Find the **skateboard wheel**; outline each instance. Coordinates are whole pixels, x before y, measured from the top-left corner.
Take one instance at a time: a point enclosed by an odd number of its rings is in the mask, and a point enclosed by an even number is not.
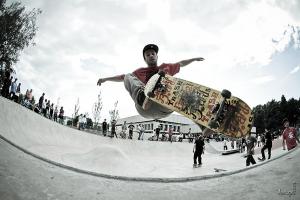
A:
[[[167,74],[163,71],[161,69],[158,73],[161,77],[165,77],[165,74]]]
[[[148,92],[147,95],[148,97],[153,98],[155,96],[154,92]]]
[[[218,128],[218,126],[219,126],[217,121],[213,119],[214,120],[211,120],[208,124],[209,127],[213,129]]]
[[[223,89],[221,93],[222,97],[226,98],[224,99],[229,99],[231,96],[231,92],[229,90]]]

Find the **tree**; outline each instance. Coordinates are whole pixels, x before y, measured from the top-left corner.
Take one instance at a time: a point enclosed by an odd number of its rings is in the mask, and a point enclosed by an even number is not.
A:
[[[93,123],[92,119],[87,117],[87,121],[86,128],[92,128],[93,127]]]
[[[287,101],[284,95],[281,96],[281,101],[278,102],[274,100],[270,101],[263,105],[259,105],[257,106],[253,109],[254,115],[254,126],[257,127],[257,132],[260,133],[264,132],[265,127],[266,128],[272,131],[272,132],[277,131],[282,129],[282,121],[284,118],[288,118],[292,126],[295,126],[300,124],[300,99],[298,100],[292,98]]]
[[[97,127],[101,117],[101,111],[103,106],[101,94],[101,90],[98,95],[97,101],[94,103],[92,111],[94,122],[96,127]]]
[[[78,118],[77,118],[80,107],[79,103],[79,99],[78,97],[77,102],[74,107],[74,112],[72,116],[73,120],[73,126],[75,126],[77,124],[78,120]]]
[[[258,132],[259,134],[264,132],[265,128],[264,117],[264,110],[262,105],[260,105],[256,106],[253,110],[254,114],[254,121],[253,126],[256,127],[257,134]]]
[[[114,119],[115,120],[117,121],[119,118],[119,112],[117,108],[118,101],[116,101],[114,105],[114,109],[109,111],[109,112],[111,119],[111,123]]]
[[[24,48],[35,44],[33,41],[34,38],[38,29],[36,25],[36,20],[38,15],[42,13],[40,9],[34,9],[30,11],[26,11],[24,6],[21,5],[21,2],[14,2],[10,5],[6,7],[6,0],[0,0],[0,62],[0,66],[6,70],[12,70],[12,64],[17,63],[20,53]]]
[[[280,106],[281,120],[282,121],[286,116],[287,111],[288,113],[288,104],[286,99],[284,95],[282,95],[281,98],[281,100],[279,104]]]
[[[298,105],[298,101],[296,99],[292,98],[288,100],[287,111],[288,115],[287,113],[287,116],[290,121],[291,126],[292,125],[296,125],[297,122],[299,117],[300,117],[299,109]]]

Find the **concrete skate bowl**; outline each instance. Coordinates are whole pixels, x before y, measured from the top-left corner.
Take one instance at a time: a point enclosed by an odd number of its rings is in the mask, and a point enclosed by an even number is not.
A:
[[[75,171],[103,177],[127,180],[148,181],[168,182],[189,181],[217,177],[213,169],[226,165],[224,158],[219,154],[213,154],[208,152],[203,156],[206,163],[203,167],[195,169],[192,166],[193,152],[192,154],[193,144],[189,143],[176,143],[148,141],[128,140],[104,137],[76,130],[62,125],[45,118],[38,114],[20,105],[6,99],[0,97],[0,138],[22,151],[43,161],[65,168]],[[242,158],[233,156],[225,159],[229,164],[227,168],[231,171],[239,172],[244,166],[244,162],[239,164],[232,165],[231,163]],[[210,147],[209,147],[211,152],[218,152]]]
[[[172,144],[172,145],[159,142],[143,141],[145,142],[119,139],[115,139],[90,134],[64,126],[45,118],[38,114],[20,105],[6,99],[0,97],[0,121],[1,127],[0,132],[1,138],[25,152],[45,161],[77,171],[86,172],[97,175],[115,178],[133,178],[137,177],[146,178],[160,177],[164,174],[169,178],[184,177],[185,173],[181,171],[182,163],[186,163],[186,150],[192,151],[192,146],[189,144]],[[190,156],[187,161],[190,168],[191,161]]]

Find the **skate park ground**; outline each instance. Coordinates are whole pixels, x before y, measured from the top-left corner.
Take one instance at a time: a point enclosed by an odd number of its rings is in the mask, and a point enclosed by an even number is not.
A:
[[[206,143],[206,151],[203,157],[203,166],[198,168],[192,168],[193,145],[189,143],[175,143],[114,139],[91,134],[69,128],[53,122],[21,106],[0,97],[0,136],[0,199],[200,199],[299,199],[299,190],[297,193],[297,185],[300,181],[299,168],[300,161],[299,156],[300,152],[298,148],[290,152],[284,151],[280,148],[280,139],[275,141],[271,161],[259,162],[251,167],[245,167],[245,159],[241,153],[223,156],[219,154],[222,149],[222,143]],[[214,168],[224,169],[224,172],[215,172]],[[255,160],[260,154],[255,154]]]

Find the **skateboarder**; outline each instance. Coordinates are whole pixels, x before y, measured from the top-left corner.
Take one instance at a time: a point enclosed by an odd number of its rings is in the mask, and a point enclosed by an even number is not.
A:
[[[197,167],[197,157],[198,159],[198,166],[202,165],[202,154],[204,153],[204,149],[205,145],[203,137],[200,135],[199,137],[197,134],[195,139],[193,151],[194,155],[194,165],[192,166]]]
[[[250,162],[252,165],[256,164],[256,162],[254,158],[253,157],[254,153],[254,149],[257,143],[256,137],[252,136],[250,135],[252,134],[249,134],[246,141],[247,147],[247,153],[246,166],[250,166]]]
[[[264,144],[263,148],[261,150],[262,158],[258,158],[259,160],[264,161],[265,159],[265,153],[264,153],[267,148],[268,150],[268,159],[272,158],[271,157],[272,141],[272,136],[271,132],[266,129],[265,136],[266,142]]]
[[[170,64],[164,63],[158,66],[157,63],[158,58],[157,54],[159,49],[157,45],[153,44],[149,44],[144,47],[142,52],[144,60],[148,67],[138,69],[131,73],[127,74],[123,74],[115,76],[103,78],[100,78],[97,83],[99,86],[103,83],[107,81],[124,82],[125,88],[129,93],[135,103],[135,107],[140,115],[146,118],[150,118],[155,119],[163,118],[171,114],[173,111],[166,108],[150,100],[145,96],[144,91],[144,87],[150,78],[160,70],[161,70],[172,76],[176,74],[180,71],[180,67],[183,67],[195,61],[203,61],[205,58],[200,57],[184,60],[176,63]]]
[[[285,128],[282,135],[283,137],[282,146],[283,144],[283,150],[285,150],[285,143],[288,151],[296,147],[297,146],[297,142],[300,143],[298,136],[297,138],[297,133],[295,128],[293,127],[289,127],[289,121],[286,117],[283,121],[283,124]]]

